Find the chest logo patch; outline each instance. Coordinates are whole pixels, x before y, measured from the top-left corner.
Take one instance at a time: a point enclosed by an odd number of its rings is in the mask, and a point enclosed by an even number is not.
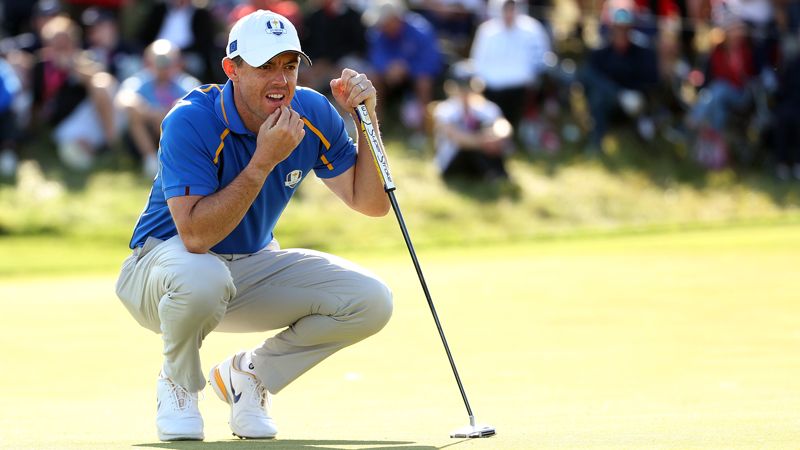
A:
[[[286,187],[293,188],[302,180],[302,176],[303,172],[300,170],[294,170],[286,175],[286,179],[284,184]]]

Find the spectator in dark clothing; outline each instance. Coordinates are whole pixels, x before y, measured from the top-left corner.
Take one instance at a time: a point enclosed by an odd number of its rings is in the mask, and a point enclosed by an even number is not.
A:
[[[218,26],[208,9],[195,7],[190,0],[164,0],[154,3],[146,14],[137,37],[141,46],[146,46],[158,39],[165,39],[171,42],[181,50],[187,71],[204,82],[210,82],[221,81],[226,78],[222,71],[220,61],[224,55],[221,47],[215,44]]]
[[[14,36],[24,33],[31,32],[30,23],[33,16],[36,3],[29,0],[4,0],[0,9],[0,28],[10,36]]]
[[[633,10],[621,7],[610,11],[610,44],[591,52],[588,58],[588,65],[579,78],[585,89],[593,124],[593,128],[590,135],[590,151],[602,150],[602,141],[608,129],[608,123],[613,113],[621,108],[627,115],[636,118],[639,133],[645,138],[652,138],[654,131],[652,121],[645,113],[648,96],[658,83],[658,66],[656,53],[652,49],[638,45],[630,40],[629,32],[633,19]]]
[[[470,44],[476,28],[485,15],[486,4],[484,0],[417,0],[410,3],[413,10],[419,13],[431,23],[443,44],[443,50],[449,54],[450,58],[463,58],[468,56]]]
[[[61,7],[57,0],[42,0],[33,4],[33,10],[28,22],[23,26],[19,28],[21,32],[12,34],[10,38],[12,42],[8,45],[14,49],[23,51],[28,54],[32,54],[38,51],[42,47],[41,34],[41,30],[45,23],[57,15],[61,14]]]
[[[383,93],[384,97],[401,96],[405,97],[402,116],[404,125],[417,132],[422,132],[425,109],[433,97],[434,81],[441,71],[443,63],[441,54],[433,28],[422,16],[408,11],[401,0],[382,0],[374,2],[365,12],[363,18],[368,28],[367,37],[369,60],[375,73],[370,77],[379,92]]]
[[[774,125],[777,166],[777,174],[780,179],[787,180],[792,177],[800,181],[800,53],[796,53],[785,65],[779,76],[779,83],[776,95],[776,103],[774,111],[775,121]]]
[[[303,85],[311,87],[326,94],[330,89],[328,82],[342,72],[343,67],[351,67],[358,71],[365,71],[366,45],[366,31],[361,20],[361,15],[349,6],[342,0],[318,0],[318,6],[306,15],[302,29],[301,44],[304,50],[314,62],[312,67],[300,74],[304,81]]]
[[[775,0],[776,16],[777,27],[781,35],[785,36],[789,34],[795,34],[800,32],[800,0]],[[795,41],[795,45],[800,44]]]
[[[135,49],[121,38],[118,21],[112,11],[94,7],[89,7],[81,15],[81,22],[85,29],[85,47],[90,53],[90,57],[102,65],[105,71],[109,73],[119,80],[125,79],[140,69],[142,65],[141,58],[141,52]]]

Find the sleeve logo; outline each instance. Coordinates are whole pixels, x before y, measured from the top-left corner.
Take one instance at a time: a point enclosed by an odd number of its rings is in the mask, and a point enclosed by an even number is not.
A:
[[[286,175],[286,180],[284,184],[286,187],[293,188],[302,180],[302,176],[303,172],[300,170],[294,170]]]

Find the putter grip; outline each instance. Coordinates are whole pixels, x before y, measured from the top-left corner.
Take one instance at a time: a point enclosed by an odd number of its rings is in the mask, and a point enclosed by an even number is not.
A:
[[[382,179],[385,191],[389,192],[395,189],[395,188],[389,168],[388,161],[379,137],[372,123],[366,106],[362,103],[355,108],[362,132],[367,140],[370,149],[377,169]]]

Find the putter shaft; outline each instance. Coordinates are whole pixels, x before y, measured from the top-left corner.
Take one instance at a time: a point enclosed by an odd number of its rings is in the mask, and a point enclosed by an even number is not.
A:
[[[363,132],[368,142],[374,158],[376,166],[384,184],[384,189],[388,196],[402,233],[417,274],[435,323],[468,414],[471,426],[475,427],[475,419],[464,388],[453,358],[426,282],[407,228],[394,193],[395,187],[388,166],[386,156],[381,146],[381,141],[374,128],[365,105],[361,104],[355,108]]]

